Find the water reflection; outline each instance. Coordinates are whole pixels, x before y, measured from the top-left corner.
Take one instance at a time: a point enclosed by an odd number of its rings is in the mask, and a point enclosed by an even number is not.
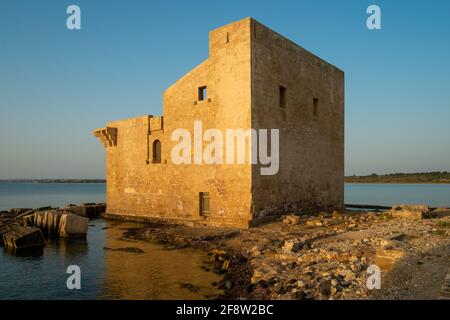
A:
[[[206,257],[204,252],[191,249],[174,250],[168,251],[157,245],[145,242],[128,241],[122,238],[125,228],[141,226],[137,224],[127,223],[109,222],[102,220],[91,221],[87,240],[47,239],[43,252],[16,256],[8,253],[4,248],[0,250],[0,299],[202,299],[215,297],[221,293],[210,284],[220,281],[220,276],[200,268]],[[79,265],[81,270],[81,290],[67,290],[66,281],[69,276],[66,272],[68,265]],[[144,253],[104,250],[104,247],[115,249],[128,248],[140,249]]]
[[[211,284],[220,280],[220,276],[213,273],[202,270],[201,266],[205,258],[205,253],[194,249],[165,250],[158,246],[147,242],[125,240],[121,237],[125,228],[137,226],[129,223],[125,223],[115,228],[108,228],[105,245],[112,249],[127,249],[127,251],[113,250],[105,250],[105,260],[107,267],[107,271],[104,284],[106,298],[121,299],[202,299],[215,297],[220,293],[217,289],[213,288]]]
[[[42,256],[44,252],[44,248],[43,247],[39,248],[33,248],[19,249],[7,247],[4,249],[6,253],[12,256],[21,257],[38,257]]]

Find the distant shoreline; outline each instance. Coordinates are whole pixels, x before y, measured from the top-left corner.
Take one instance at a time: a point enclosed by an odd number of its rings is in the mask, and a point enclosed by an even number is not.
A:
[[[450,184],[450,173],[445,171],[443,172],[408,173],[399,173],[380,175],[374,174],[363,176],[346,176],[343,182],[350,184],[365,184],[363,183],[372,184]],[[0,183],[38,183],[42,184],[49,183],[106,183],[106,179],[0,179]]]
[[[362,183],[381,184],[385,183],[388,184],[450,184],[450,173],[445,171],[443,172],[435,172],[413,173],[398,173],[381,175],[373,174],[365,176],[349,176],[345,177],[345,183]]]
[[[0,183],[53,183],[104,183],[107,181],[104,179],[0,179]]]

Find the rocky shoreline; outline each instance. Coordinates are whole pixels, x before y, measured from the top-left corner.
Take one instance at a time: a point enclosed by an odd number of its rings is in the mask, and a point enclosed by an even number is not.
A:
[[[190,227],[178,225],[150,224],[144,227],[130,229],[125,232],[124,238],[135,240],[156,242],[170,249],[190,247],[206,250],[211,259],[209,271],[225,274],[223,280],[217,285],[224,290],[223,299],[438,299],[445,275],[450,265],[450,209],[442,208],[431,211],[425,206],[395,206],[391,210],[375,212],[368,211],[320,212],[314,215],[291,215],[282,217],[278,220],[250,230],[239,230],[205,227]],[[367,288],[368,267],[376,264],[381,270],[381,290]]]
[[[165,250],[174,250],[188,247],[207,251],[208,258],[202,269],[223,275],[223,279],[218,283],[211,284],[224,291],[221,299],[436,299],[442,296],[441,292],[450,263],[450,208],[431,209],[425,206],[395,206],[389,210],[374,212],[370,211],[320,212],[304,215],[286,215],[277,220],[248,230],[208,227],[193,227],[156,222],[143,224],[144,226],[124,229],[123,240],[153,242],[164,246]],[[370,290],[367,285],[369,267],[374,265],[381,269],[381,289]],[[3,222],[21,214],[16,209],[0,214],[0,230]],[[86,214],[86,209],[75,206],[70,209],[77,214]]]

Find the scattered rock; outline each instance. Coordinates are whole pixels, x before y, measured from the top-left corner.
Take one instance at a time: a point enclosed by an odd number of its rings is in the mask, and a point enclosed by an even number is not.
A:
[[[331,293],[331,281],[329,280],[323,280],[319,285],[319,291],[322,295],[329,296]]]
[[[406,237],[407,236],[403,233],[398,233],[400,234],[396,234],[390,237],[389,236],[389,240],[393,240],[400,241],[404,240]]]
[[[434,216],[434,214],[430,211],[428,206],[426,205],[394,205],[390,211],[390,212],[393,218],[405,218],[409,219],[418,220],[426,218],[430,218]]]
[[[196,286],[192,285],[194,284],[181,282],[179,284],[181,288],[184,288],[190,291],[190,292],[194,292],[194,293],[199,291],[200,288]]]
[[[286,253],[295,252],[297,252],[302,249],[305,244],[305,242],[303,241],[289,240],[285,240],[283,244],[282,251]]]
[[[224,261],[221,268],[222,271],[227,271],[229,267],[230,263],[230,260],[228,259],[226,260],[224,260]]]
[[[132,253],[141,254],[145,253],[145,251],[139,248],[133,247],[115,248],[104,247],[104,250],[111,251],[118,251]]]
[[[328,212],[324,211],[320,211],[318,214],[318,217],[327,218],[327,217],[331,217],[331,216]]]
[[[332,218],[336,218],[335,219],[343,217],[342,216],[342,214],[338,211],[334,210],[332,213]]]
[[[295,215],[290,215],[283,219],[283,223],[285,224],[289,224],[296,225],[300,223],[301,222],[301,218],[299,216]]]
[[[319,219],[311,219],[306,221],[306,225],[312,227],[319,227],[324,225],[324,224],[323,220]]]

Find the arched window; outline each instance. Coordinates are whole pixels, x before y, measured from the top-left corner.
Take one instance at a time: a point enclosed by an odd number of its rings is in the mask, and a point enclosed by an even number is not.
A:
[[[153,155],[152,162],[155,163],[161,163],[161,143],[159,140],[155,140],[153,143],[153,149],[152,147],[153,153],[152,153]]]

